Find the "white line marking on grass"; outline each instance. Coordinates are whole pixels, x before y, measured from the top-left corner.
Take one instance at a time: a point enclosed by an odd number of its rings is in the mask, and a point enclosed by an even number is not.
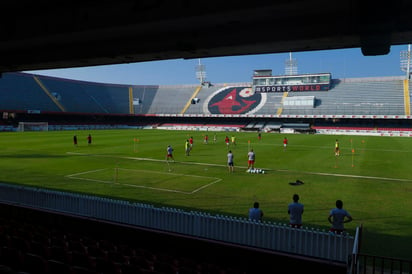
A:
[[[65,177],[70,177],[80,175],[91,173],[99,172],[104,170],[106,169],[99,169],[95,170],[92,170],[84,172],[77,173],[68,175]]]
[[[125,186],[140,188],[156,190],[164,191],[190,195],[191,194],[193,194],[220,181],[222,180],[220,179],[215,180],[215,181],[203,186],[196,189],[190,192],[182,191],[177,190],[160,188],[144,186],[139,185],[123,184],[121,185],[127,185]]]
[[[107,181],[94,179],[84,178],[79,177],[65,176],[71,179],[82,180],[95,182],[102,183],[111,184],[115,182],[111,181]]]
[[[161,162],[168,162],[165,160],[156,159],[150,158],[133,157],[125,156],[117,156],[109,155],[91,154],[72,152],[67,152],[65,153],[70,154],[84,156],[102,157],[113,158],[123,159],[134,160],[144,161]],[[220,164],[203,163],[197,162],[189,162],[179,161],[171,162],[172,163],[177,163],[188,164],[197,165],[212,166],[216,166],[227,167],[226,165]]]
[[[404,150],[389,149],[369,148],[363,147],[363,145],[357,145],[353,147],[348,146],[340,144],[341,153],[342,155],[342,151],[346,151],[350,153],[351,150],[354,149],[358,152],[359,151],[371,151],[386,152],[407,153],[411,153],[412,151],[410,150]],[[331,145],[325,146],[321,146],[301,145],[296,144],[292,145],[288,145],[288,148],[302,148],[306,150],[307,149],[325,149],[330,150],[332,146],[332,150],[334,145],[334,143],[331,147]],[[267,143],[254,143],[254,145],[263,146],[267,146],[274,147],[283,148],[283,144],[277,144],[275,145]]]
[[[170,189],[158,188],[153,187],[141,186],[129,184],[122,184],[128,186],[135,187],[151,189],[159,190],[178,193],[187,194],[192,194],[197,192],[218,182],[222,180],[222,179],[214,177],[207,176],[203,176],[187,174],[173,173],[173,175],[180,176],[202,178],[215,179],[212,182],[202,186],[190,192]],[[128,170],[132,171],[136,171],[150,173],[163,174],[167,174],[169,177],[171,174],[166,172],[152,171],[142,170],[130,169],[118,168],[119,170],[123,170],[128,171]]]
[[[216,180],[208,184],[198,188],[198,189],[193,190],[191,193],[195,193],[201,190],[214,184],[222,180],[223,179],[216,178]]]
[[[123,185],[131,187],[147,189],[157,190],[162,191],[178,193],[183,194],[191,194],[190,192],[186,192],[177,190],[170,189],[158,188],[145,186],[137,185],[125,184],[121,184]]]
[[[412,180],[408,179],[392,178],[383,177],[367,176],[357,175],[339,174],[331,173],[311,172],[300,171],[288,170],[284,170],[280,169],[276,171],[283,172],[296,172],[300,173],[316,175],[327,176],[340,177],[357,178],[368,179],[379,180],[396,181],[400,181],[411,182]]]
[[[404,182],[412,182],[412,179],[392,178],[383,177],[367,176],[358,175],[342,174],[330,173],[314,172],[310,172],[295,170],[280,169],[262,168],[266,170],[278,172],[294,172],[298,173],[325,176],[340,177],[357,178],[377,180],[397,181]],[[149,158],[130,157],[114,156],[100,155],[92,154],[84,154],[82,153],[66,152],[70,154],[87,155],[99,157],[112,157],[124,159],[137,160],[150,161],[163,162],[167,162],[164,160],[155,159]],[[180,162],[176,161],[176,163],[179,163],[195,165],[201,165],[221,167],[227,167],[226,165],[220,164],[203,163],[197,162]],[[238,166],[238,168],[247,168],[244,166]]]
[[[73,179],[82,180],[98,182],[105,183],[113,183],[113,181],[108,181],[93,179],[79,177],[75,177],[77,176],[92,173],[99,172],[104,170],[106,169],[99,169],[95,170],[92,170],[84,172],[77,173],[64,176],[71,179]]]
[[[131,187],[148,189],[164,191],[177,193],[184,194],[193,194],[212,185],[217,183],[223,179],[215,177],[204,176],[185,174],[173,173],[173,175],[178,176],[213,179],[213,181],[207,184],[193,190],[189,192],[172,189],[159,188],[140,185],[128,184],[120,184]],[[64,176],[70,179],[89,181],[101,183],[112,184],[116,183],[113,181],[109,181],[93,179],[88,178],[78,177],[79,176],[86,174],[94,173],[106,170],[108,169],[96,169],[98,170],[93,170],[72,174]],[[170,176],[170,173],[165,172],[151,171],[131,169],[118,168],[118,170],[144,172],[149,173],[166,174]]]

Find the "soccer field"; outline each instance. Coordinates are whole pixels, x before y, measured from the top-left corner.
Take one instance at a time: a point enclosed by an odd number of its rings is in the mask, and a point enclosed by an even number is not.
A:
[[[0,180],[4,182],[44,187],[54,189],[84,193],[178,208],[202,211],[225,215],[246,217],[248,210],[255,201],[259,201],[264,213],[264,220],[283,223],[288,223],[287,205],[292,201],[292,195],[297,192],[306,208],[303,217],[304,226],[326,230],[330,227],[327,219],[329,210],[334,207],[337,199],[343,200],[344,206],[355,220],[345,226],[352,235],[359,224],[364,226],[363,251],[370,254],[411,259],[410,246],[412,242],[412,216],[411,207],[412,175],[410,171],[412,164],[412,143],[409,137],[392,137],[312,135],[262,133],[262,138],[259,142],[257,133],[185,131],[141,130],[101,130],[97,131],[27,132],[5,132],[0,135],[2,146],[0,157],[1,170]],[[236,145],[229,146],[234,155],[235,173],[229,173],[226,165],[228,148],[224,142],[225,135],[236,137]],[[247,153],[252,147],[256,153],[256,168],[264,170],[265,174],[247,174]],[[189,157],[185,155],[184,143],[189,137],[193,137],[195,143]],[[165,162],[167,145],[173,146],[175,161]],[[341,152],[337,158],[334,154],[335,139],[339,140]],[[283,137],[288,137],[289,143],[287,149],[283,148]],[[92,145],[87,145],[87,136],[90,132],[93,138]],[[73,145],[73,134],[78,136],[78,146]],[[210,137],[207,145],[203,143],[205,133]],[[297,180],[304,181],[303,185],[290,185]],[[215,133],[218,141],[212,141]]]

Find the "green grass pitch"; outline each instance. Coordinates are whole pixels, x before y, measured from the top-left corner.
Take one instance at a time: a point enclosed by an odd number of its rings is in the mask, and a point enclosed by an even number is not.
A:
[[[0,138],[2,146],[0,153],[0,180],[9,183],[21,184],[129,200],[164,206],[208,212],[232,216],[246,216],[254,201],[259,201],[264,213],[264,220],[282,223],[288,223],[287,205],[291,202],[293,193],[299,194],[305,207],[303,218],[304,226],[328,230],[329,226],[327,218],[330,209],[334,207],[337,199],[343,200],[344,206],[355,220],[345,226],[352,236],[357,225],[364,224],[363,251],[370,254],[412,259],[410,248],[412,241],[412,142],[410,138],[396,137],[309,135],[264,133],[260,142],[257,133],[225,132],[216,132],[217,142],[213,142],[214,132],[196,131],[132,130],[101,130],[96,131],[26,132],[1,133]],[[229,147],[234,154],[235,172],[230,174],[226,165],[228,150],[224,142],[225,135],[236,136],[236,146]],[[266,174],[251,174],[246,172],[248,148],[253,148],[256,153],[256,167],[265,170]],[[194,145],[189,157],[184,154],[184,142],[192,135],[194,139]],[[166,147],[170,144],[174,149],[175,162],[166,163]],[[342,152],[338,158],[334,154],[334,143],[338,138]],[[90,132],[94,138],[92,144],[88,146],[86,138]],[[288,147],[284,151],[282,141],[285,136],[289,139]],[[78,137],[78,146],[74,146],[72,140],[75,133]],[[204,134],[209,134],[209,144],[203,144]],[[303,185],[293,186],[288,183],[303,180]]]

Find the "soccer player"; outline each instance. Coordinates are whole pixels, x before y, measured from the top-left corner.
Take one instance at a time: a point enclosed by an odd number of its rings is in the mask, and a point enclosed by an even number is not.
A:
[[[232,145],[236,146],[236,138],[233,134],[231,137],[231,141]]]
[[[173,153],[173,149],[170,144],[169,146],[168,144],[167,150],[166,161],[169,161],[167,160],[172,159],[174,161]]]
[[[92,141],[92,137],[90,133],[87,138],[88,145],[91,145]]]
[[[283,140],[283,146],[284,150],[286,150],[288,143],[288,139],[285,137]]]
[[[208,140],[209,138],[207,134],[204,136],[204,144],[208,144]]]
[[[77,146],[77,136],[75,135],[74,134],[73,139],[74,146]]]
[[[192,150],[193,146],[193,137],[191,137],[190,136],[189,141],[190,150]]]
[[[185,150],[186,156],[189,156],[190,154],[190,145],[189,140],[186,140],[185,145]]]
[[[234,156],[231,150],[230,149],[227,155],[227,161],[229,172],[234,172]]]
[[[252,168],[253,169],[254,169],[255,157],[255,153],[252,148],[248,153],[248,170]]]
[[[230,141],[228,136],[225,137],[225,142],[227,146],[228,149],[230,145]]]
[[[338,140],[336,138],[335,145],[335,156],[339,156],[340,155],[340,151],[339,144]]]

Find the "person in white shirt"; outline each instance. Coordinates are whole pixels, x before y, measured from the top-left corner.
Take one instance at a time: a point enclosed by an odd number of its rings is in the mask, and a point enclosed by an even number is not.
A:
[[[252,148],[248,153],[248,169],[252,169],[250,168],[254,169],[255,158],[255,154]]]
[[[227,155],[227,163],[229,171],[230,172],[234,172],[234,156],[231,150],[230,149]]]

